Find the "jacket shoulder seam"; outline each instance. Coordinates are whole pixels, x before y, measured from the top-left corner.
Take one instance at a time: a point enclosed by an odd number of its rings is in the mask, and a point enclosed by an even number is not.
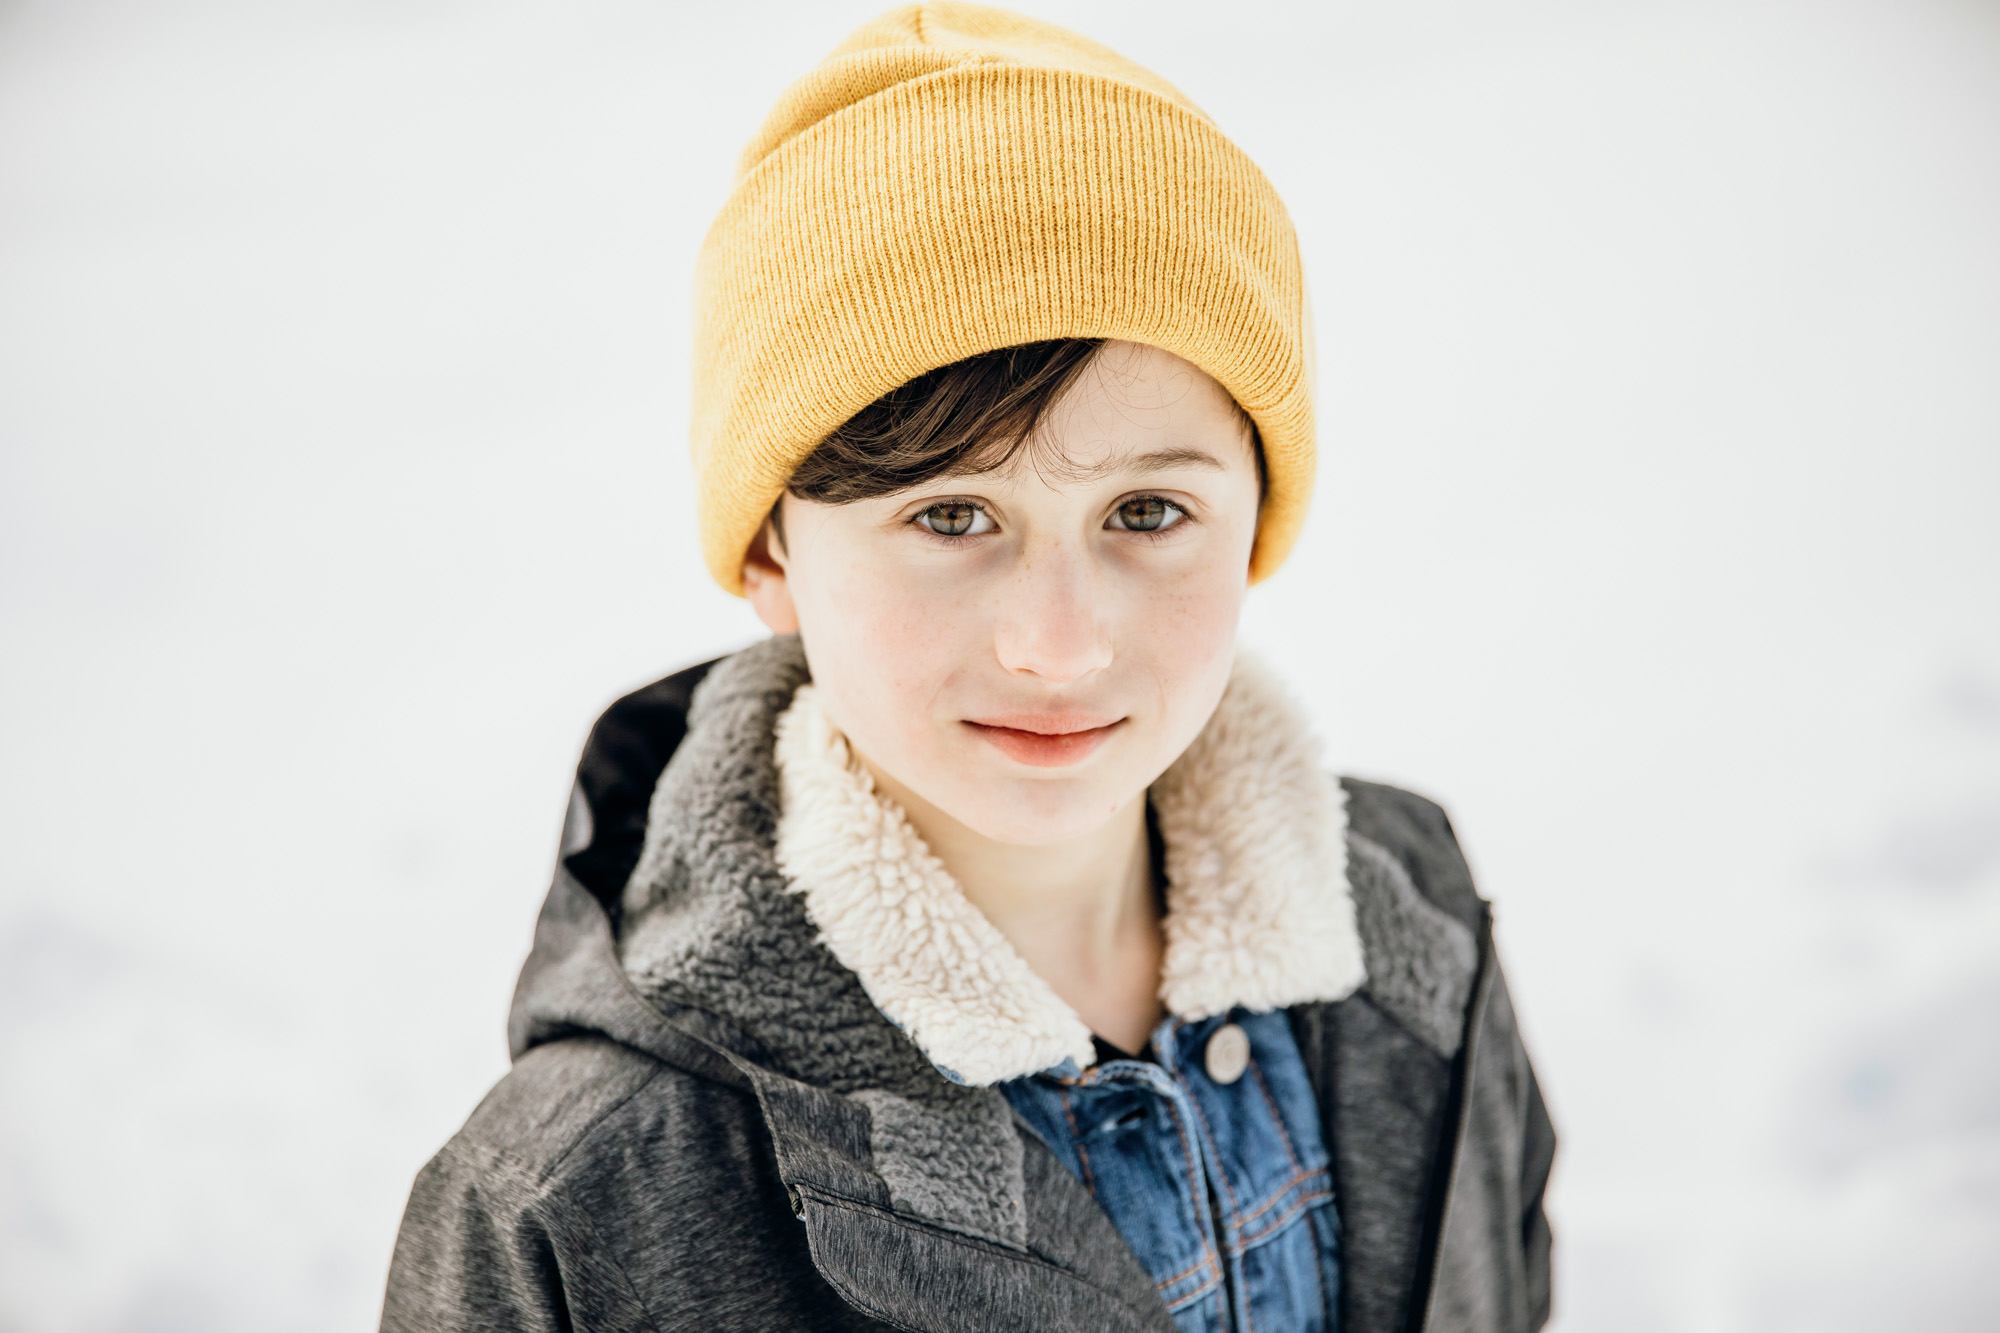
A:
[[[598,1131],[605,1121],[656,1084],[669,1068],[709,1083],[698,1073],[673,1066],[653,1055],[601,1036],[579,1034],[536,1045],[534,1051],[554,1047],[569,1041],[587,1040],[615,1048],[619,1054],[647,1066],[645,1076],[634,1086],[595,1110],[583,1124],[551,1144],[548,1154],[531,1159],[497,1143],[489,1135],[461,1130],[451,1142],[477,1146],[497,1159],[504,1159],[538,1190],[550,1184],[575,1152]]]
[[[641,1313],[645,1330],[661,1333],[661,1328],[628,1271],[603,1242],[603,1233],[587,1209],[572,1199],[561,1183],[544,1176],[539,1179],[530,1165],[502,1147],[456,1135],[441,1151],[482,1170],[500,1169],[528,1196],[517,1211],[524,1215],[541,1211],[551,1223],[560,1218],[563,1223],[589,1233],[591,1254],[614,1269],[635,1309]],[[477,1160],[471,1160],[471,1149],[477,1149]],[[632,1099],[628,1096],[619,1100],[619,1106]]]
[[[546,1175],[551,1181],[577,1150],[598,1131],[604,1122],[656,1083],[661,1076],[664,1066],[655,1061],[645,1080],[629,1092],[605,1107],[574,1135],[566,1146],[549,1162]]]

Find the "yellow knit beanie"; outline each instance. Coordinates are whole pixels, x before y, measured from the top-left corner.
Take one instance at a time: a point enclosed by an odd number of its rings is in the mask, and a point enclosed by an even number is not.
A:
[[[737,186],[703,242],[697,279],[692,442],[703,550],[714,579],[740,595],[743,555],[795,469],[829,433],[882,394],[930,370],[1000,347],[1053,338],[1102,337],[1155,345],[1193,362],[1226,388],[1259,426],[1269,480],[1250,575],[1261,580],[1284,560],[1304,519],[1315,469],[1309,330],[1296,236],[1284,207],[1259,169],[1174,87],[1096,43],[1036,20],[972,4],[932,3],[899,8],[862,28],[785,94],[742,156]]]

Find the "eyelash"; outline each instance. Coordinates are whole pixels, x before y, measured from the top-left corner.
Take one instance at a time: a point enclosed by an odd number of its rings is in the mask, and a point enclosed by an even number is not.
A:
[[[1155,529],[1111,528],[1107,519],[1106,530],[1125,532],[1133,536],[1157,541],[1168,539],[1171,533],[1183,525],[1194,521],[1193,515],[1186,506],[1160,495],[1144,493],[1126,497],[1112,510],[1114,515],[1125,506],[1140,501],[1156,501],[1177,514],[1178,518]],[[985,534],[979,533],[948,534],[935,531],[923,522],[925,516],[945,507],[965,506],[992,522],[991,515],[984,505],[972,500],[947,498],[929,504],[910,518],[909,523],[932,540],[953,546],[961,545]]]
[[[970,499],[947,498],[929,504],[912,516],[909,522],[927,537],[935,541],[954,546],[961,545],[983,535],[979,533],[950,534],[934,531],[923,522],[925,516],[944,508],[961,506],[972,509],[977,514],[992,523],[990,512],[982,505]]]
[[[1155,501],[1180,516],[1154,529],[1115,528],[1110,530],[1126,532],[1134,536],[1157,541],[1168,540],[1174,532],[1183,525],[1195,521],[1187,506],[1161,495],[1145,493],[1125,497],[1112,511],[1114,515],[1127,505],[1144,501]]]

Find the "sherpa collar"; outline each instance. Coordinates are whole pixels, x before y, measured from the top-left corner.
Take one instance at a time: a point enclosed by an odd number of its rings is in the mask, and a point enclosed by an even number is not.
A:
[[[1252,661],[1239,661],[1216,712],[1189,750],[1154,784],[1150,794],[1166,853],[1168,890],[1161,1000],[1178,1018],[1199,1019],[1240,1007],[1260,1011],[1347,997],[1364,981],[1363,951],[1348,883],[1344,790],[1321,766],[1309,727],[1281,687]],[[775,859],[829,951],[858,978],[873,1003],[951,1077],[973,1085],[991,1084],[1074,1060],[1080,1068],[1095,1060],[1090,1029],[970,901],[893,801],[879,793],[806,683],[775,725],[781,800]]]
[[[866,1111],[865,1159],[897,1210],[1016,1249],[1027,1242],[1026,1157],[1006,1099],[997,1089],[949,1082],[911,1036],[888,1019],[851,968],[836,957],[807,912],[806,897],[776,864],[782,800],[774,734],[810,676],[796,636],[778,636],[718,662],[694,692],[685,734],[652,792],[641,858],[627,884],[616,945],[634,987],[674,1023],[778,1076],[759,1095],[767,1101],[794,1083],[843,1097]],[[1424,899],[1396,854],[1350,829],[1343,852],[1337,823],[1318,824],[1326,866],[1346,866],[1371,1002],[1447,1060],[1459,1050],[1477,957],[1471,931]],[[1185,830],[1168,849],[1168,877],[1185,888],[1195,867],[1234,866],[1211,903],[1229,941],[1262,940],[1282,901],[1256,892],[1229,833],[1305,822],[1269,805],[1257,820],[1244,818],[1267,783],[1283,787],[1283,772],[1321,792],[1298,728],[1272,736],[1262,775],[1221,757],[1243,753],[1261,710],[1242,715],[1227,698],[1202,740],[1152,792],[1156,806]],[[1177,951],[1169,979],[1172,1006],[1186,1010],[1237,1000],[1278,1003],[1286,989],[1255,993],[1254,947],[1217,953]],[[1167,812],[1199,793],[1214,827]],[[1209,920],[1170,896],[1176,931]],[[836,1139],[848,1122],[800,1109]],[[1243,966],[1179,968],[1181,960],[1245,959]],[[1328,790],[1323,817],[1339,818],[1341,796]],[[1321,884],[1337,897],[1342,882],[1329,873]],[[1302,871],[1287,891],[1306,892],[1310,882]]]

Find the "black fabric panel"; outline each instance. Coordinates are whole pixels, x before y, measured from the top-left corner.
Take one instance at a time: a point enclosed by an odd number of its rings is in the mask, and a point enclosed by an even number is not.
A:
[[[1350,827],[1396,854],[1420,891],[1436,906],[1454,917],[1477,935],[1483,927],[1485,911],[1445,811],[1433,801],[1400,789],[1353,778],[1341,779],[1347,794]]]
[[[1432,1223],[1434,1183],[1450,1161],[1443,1140],[1450,1117],[1453,1067],[1360,994],[1333,1004],[1305,1006],[1292,1011],[1294,1031],[1321,1101],[1320,1110],[1332,1158],[1337,1210],[1341,1223],[1340,1327],[1344,1333],[1402,1333],[1413,1317],[1415,1292],[1424,1274],[1425,1237]]]
[[[1482,1149],[1496,1146],[1485,1141],[1469,1147],[1465,1141],[1466,1112],[1482,1041],[1492,1041],[1479,1020],[1491,982],[1490,972],[1495,966],[1489,924],[1483,918],[1480,927],[1480,973],[1475,985],[1463,1046],[1451,1065],[1436,1117],[1434,1167],[1425,1183],[1421,1208],[1424,1224],[1413,1268],[1417,1280],[1405,1321],[1410,1333],[1421,1333],[1430,1323],[1439,1277],[1439,1254],[1453,1182],[1453,1164],[1465,1156],[1467,1165],[1480,1166],[1484,1156]]]
[[[565,865],[610,914],[615,929],[625,884],[641,855],[649,804],[659,777],[684,735],[692,691],[715,663],[710,661],[682,670],[620,698],[606,710],[593,727],[577,768],[577,783],[590,811],[591,842],[565,858]]]

